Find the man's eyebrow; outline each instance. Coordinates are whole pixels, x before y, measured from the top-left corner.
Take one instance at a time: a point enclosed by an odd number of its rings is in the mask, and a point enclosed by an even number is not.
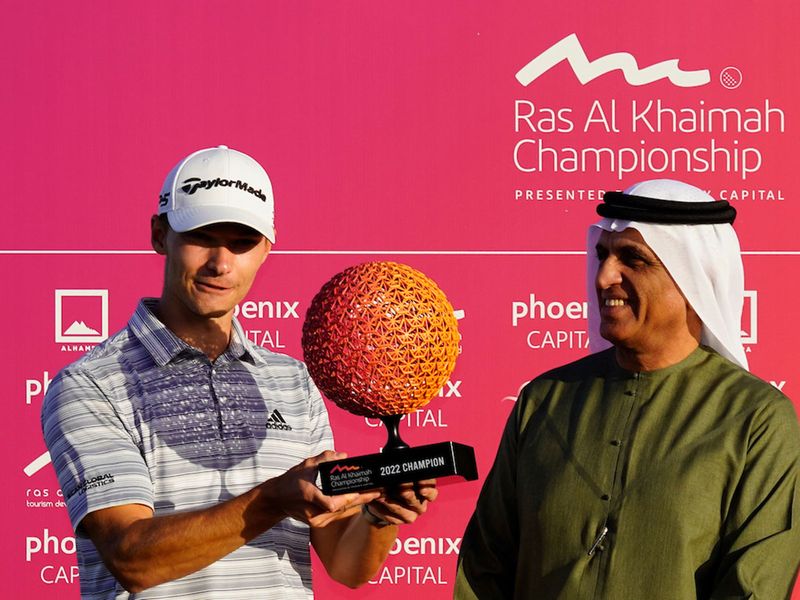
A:
[[[621,240],[617,245],[618,249],[630,250],[634,250],[647,253],[653,255],[655,255],[654,251],[646,244],[637,242],[632,240]]]
[[[622,239],[610,244],[606,244],[599,240],[595,246],[595,251],[604,250],[610,252],[625,253],[629,254],[636,253],[648,260],[661,262],[654,250],[645,243],[638,242],[634,240]]]

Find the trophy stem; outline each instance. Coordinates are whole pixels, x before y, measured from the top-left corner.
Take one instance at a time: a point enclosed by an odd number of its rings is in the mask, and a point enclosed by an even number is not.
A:
[[[409,445],[402,440],[399,433],[399,426],[402,415],[397,414],[395,415],[389,415],[380,417],[386,428],[388,435],[388,439],[383,449],[383,452],[400,449],[409,448]]]

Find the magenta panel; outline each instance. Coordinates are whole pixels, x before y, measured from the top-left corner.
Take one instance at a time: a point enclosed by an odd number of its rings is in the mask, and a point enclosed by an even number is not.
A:
[[[800,91],[795,29],[800,8],[789,0],[717,5],[680,0],[666,4],[574,2],[567,5],[509,2],[300,3],[210,2],[51,3],[40,1],[8,4],[0,28],[4,86],[1,116],[3,185],[10,214],[0,254],[5,279],[2,393],[10,412],[1,425],[7,449],[2,458],[8,494],[0,596],[29,598],[78,597],[73,539],[38,427],[44,387],[60,368],[125,324],[139,296],[160,293],[160,258],[148,253],[148,224],[165,172],[182,156],[195,149],[223,143],[251,154],[265,165],[275,188],[278,241],[242,312],[250,338],[263,345],[299,357],[302,318],[313,295],[331,275],[359,261],[404,261],[435,279],[461,312],[462,354],[440,397],[405,422],[404,437],[412,443],[453,440],[475,445],[481,476],[489,470],[501,429],[519,388],[534,375],[586,353],[583,239],[602,192],[655,176],[683,179],[735,204],[745,258],[747,301],[742,328],[753,372],[799,399],[794,346],[800,331],[798,274],[800,255],[794,224],[800,219],[795,159]],[[403,530],[385,568],[352,598],[402,599],[412,592],[445,599],[451,594],[458,543],[481,483],[446,484],[426,519]],[[340,451],[372,452],[384,442],[381,426],[330,407]],[[318,571],[315,586],[319,598],[339,598],[344,592]]]

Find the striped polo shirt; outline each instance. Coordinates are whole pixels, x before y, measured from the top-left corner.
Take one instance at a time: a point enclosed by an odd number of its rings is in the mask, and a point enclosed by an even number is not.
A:
[[[42,427],[76,535],[82,597],[92,599],[126,598],[282,599],[312,597],[308,526],[290,517],[209,567],[182,578],[136,594],[128,594],[104,566],[92,542],[81,533],[80,522],[89,512],[112,506],[136,503],[151,507],[157,516],[208,507],[246,492],[263,481],[279,475],[306,458],[334,447],[325,406],[303,363],[284,355],[273,353],[250,342],[235,318],[229,348],[213,362],[168,330],[153,314],[154,299],[141,300],[127,327],[60,372],[50,386],[42,407]]]

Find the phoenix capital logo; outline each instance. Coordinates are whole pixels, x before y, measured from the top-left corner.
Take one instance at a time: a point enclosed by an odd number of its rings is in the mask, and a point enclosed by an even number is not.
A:
[[[646,85],[665,78],[677,87],[696,87],[710,83],[710,73],[708,69],[685,71],[678,66],[678,59],[669,59],[646,67],[640,68],[635,57],[628,52],[618,52],[606,55],[590,61],[587,56],[576,34],[572,33],[540,54],[517,72],[516,78],[524,86],[528,86],[541,75],[563,61],[568,62],[580,83],[584,85],[596,78],[615,70],[620,70],[628,84],[635,86]]]

